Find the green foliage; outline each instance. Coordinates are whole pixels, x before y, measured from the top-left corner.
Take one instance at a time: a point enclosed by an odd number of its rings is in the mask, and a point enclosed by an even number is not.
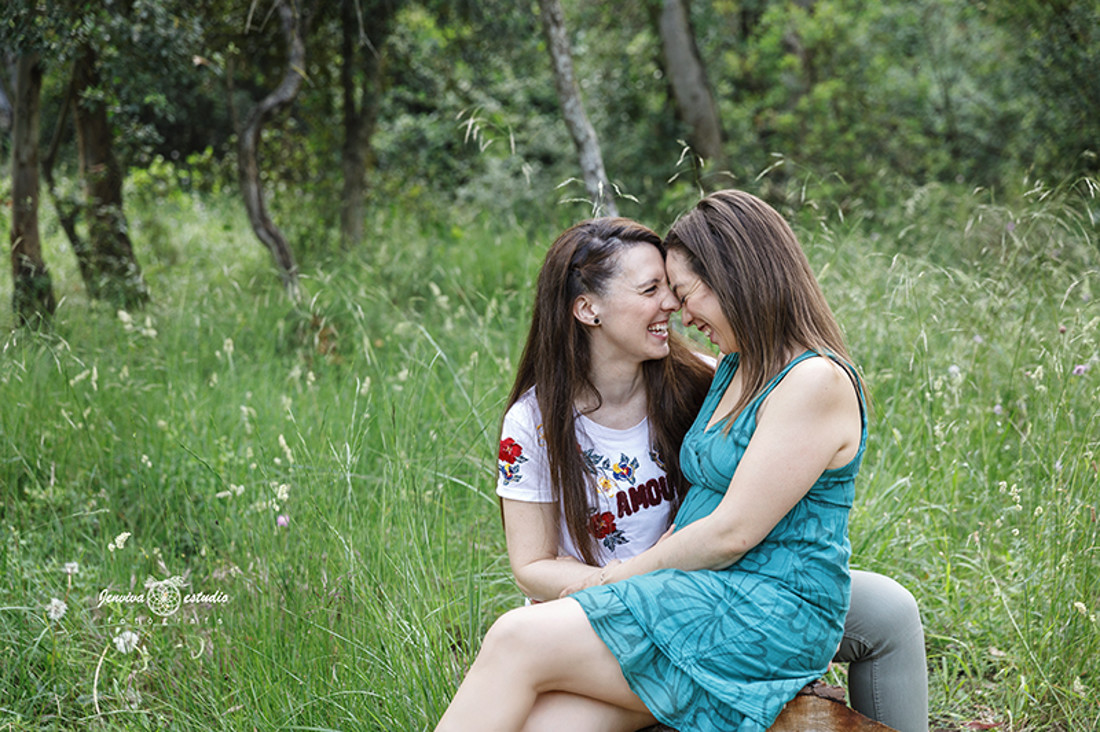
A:
[[[566,1],[566,16],[582,93],[624,212],[669,219],[697,194],[698,178],[749,187],[763,170],[769,190],[780,198],[805,175],[815,177],[820,197],[845,207],[854,199],[881,209],[899,187],[952,182],[1014,190],[1020,165],[1053,179],[1095,165],[1097,91],[1095,3],[963,3],[941,0],[868,4],[854,0],[691,3],[696,40],[721,109],[731,170],[698,169],[682,154],[687,131],[674,112],[655,28],[659,2],[617,6]],[[536,12],[496,0],[484,3],[419,2],[385,5],[390,24],[380,22],[379,6],[360,2],[364,37],[381,65],[383,79],[367,202],[382,212],[391,205],[434,212],[446,201],[516,219],[532,208],[563,200],[569,216],[583,216],[576,158],[558,108]],[[235,184],[232,112],[240,118],[283,77],[286,52],[270,7],[211,0],[186,5],[136,0],[99,5],[18,1],[0,10],[0,37],[46,49],[53,63],[44,86],[43,123],[48,131],[56,123],[74,45],[93,40],[108,70],[102,91],[130,168],[154,165],[157,156],[176,163],[210,149],[223,185]],[[342,128],[340,21],[337,3],[306,6],[307,80],[291,112],[266,127],[262,147],[262,178],[275,194],[306,200],[326,222],[338,219]],[[305,253],[328,250],[337,237],[300,231]]]
[[[799,160],[822,176],[839,176],[836,191],[853,190],[882,204],[881,184],[890,181],[962,180],[989,183],[1000,181],[1005,152],[1021,106],[1010,102],[1002,62],[1007,42],[969,6],[937,0],[907,3],[868,4],[849,0],[829,0],[808,5],[793,2],[771,3],[750,28],[739,28],[737,16],[709,19],[704,41],[716,45],[711,71],[734,152],[731,158],[749,163],[740,175],[767,167],[771,152]]]
[[[1088,666],[1100,640],[1094,616],[1097,530],[1093,504],[1100,415],[1096,408],[1099,312],[1094,299],[1098,268],[1097,228],[1087,213],[1095,204],[1095,187],[1060,199],[1039,188],[1023,200],[993,206],[984,194],[952,199],[950,209],[931,204],[935,193],[921,192],[903,208],[917,219],[932,215],[917,233],[900,232],[898,246],[918,244],[919,255],[867,252],[879,265],[852,258],[828,273],[842,281],[850,267],[878,272],[873,285],[845,289],[849,298],[837,307],[844,321],[849,307],[875,309],[850,332],[854,350],[863,357],[876,406],[876,429],[865,464],[864,500],[853,516],[853,548],[866,567],[890,573],[918,591],[928,631],[933,701],[939,716],[965,719],[984,707],[1015,729],[1090,728],[1097,722]],[[959,249],[974,254],[961,266],[930,262]]]
[[[1018,48],[1021,62],[1013,71],[1020,87],[1031,91],[1037,103],[1028,107],[1024,122],[1032,132],[1031,146],[1022,154],[1024,159],[1044,169],[1055,167],[1094,171],[1100,169],[1096,140],[1100,137],[1100,81],[1094,71],[1100,63],[1100,6],[1090,0],[1073,0],[1058,2],[991,2],[991,13],[1007,31]]]
[[[495,374],[511,369],[519,342],[511,326],[526,303],[532,273],[528,248],[512,234],[472,235],[456,225],[417,233],[407,216],[376,224],[371,234],[381,242],[378,264],[347,261],[309,272],[310,310],[289,310],[239,214],[230,215],[215,198],[155,197],[134,219],[137,228],[157,220],[186,254],[185,267],[158,251],[147,256],[147,271],[164,295],[142,316],[93,309],[69,299],[54,335],[13,334],[4,344],[0,441],[8,458],[1,465],[4,596],[14,598],[0,613],[5,659],[3,722],[19,728],[45,723],[64,729],[97,718],[127,727],[267,726],[273,720],[330,726],[418,728],[437,713],[489,621],[518,596],[507,578],[487,466],[480,456],[492,452],[501,397]],[[163,625],[143,603],[96,606],[100,591],[141,593],[143,581],[187,574],[190,592],[226,593],[229,604],[185,605]],[[113,642],[127,628],[140,636],[139,649],[122,654]],[[52,622],[43,609],[54,596],[67,602],[66,616]],[[286,682],[306,694],[289,699],[275,689]],[[471,527],[485,539],[473,552],[467,537]],[[122,546],[108,549],[125,530],[133,534]],[[62,572],[70,560],[81,566],[76,576]]]

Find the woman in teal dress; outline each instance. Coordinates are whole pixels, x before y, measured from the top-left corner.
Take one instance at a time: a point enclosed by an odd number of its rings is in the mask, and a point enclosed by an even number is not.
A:
[[[723,354],[710,393],[681,450],[681,467],[692,486],[679,512],[676,531],[648,551],[589,576],[563,599],[509,612],[497,621],[437,729],[510,729],[633,730],[657,720],[681,730],[764,730],[800,687],[822,675],[840,640],[849,594],[847,515],[866,436],[861,390],[836,324],[792,231],[777,213],[753,195],[724,190],[706,198],[673,226],[666,241],[669,285],[680,302],[683,322],[704,332]]]

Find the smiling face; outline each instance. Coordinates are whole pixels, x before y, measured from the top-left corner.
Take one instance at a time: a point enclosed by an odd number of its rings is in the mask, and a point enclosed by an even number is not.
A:
[[[681,309],[681,316],[684,326],[693,325],[710,339],[724,355],[738,350],[738,345],[731,326],[723,313],[718,299],[713,290],[705,284],[695,272],[687,256],[680,249],[673,249],[667,254],[666,265],[669,286]]]
[[[657,247],[647,243],[639,243],[623,249],[616,255],[616,272],[608,281],[603,293],[583,295],[577,299],[574,310],[577,320],[593,326],[590,330],[594,356],[637,363],[666,357],[669,353],[668,338],[668,322],[670,313],[676,309],[677,302],[668,288],[662,256]],[[599,317],[599,325],[593,322]]]

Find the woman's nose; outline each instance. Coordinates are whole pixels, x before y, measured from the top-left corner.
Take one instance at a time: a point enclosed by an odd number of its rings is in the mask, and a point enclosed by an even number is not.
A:
[[[662,311],[673,312],[679,308],[680,304],[677,298],[672,294],[671,290],[666,287],[664,289],[663,298],[661,302]]]

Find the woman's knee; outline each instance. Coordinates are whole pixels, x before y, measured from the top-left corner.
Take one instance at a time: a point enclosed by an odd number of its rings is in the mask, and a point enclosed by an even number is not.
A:
[[[530,614],[526,612],[529,608],[521,607],[507,611],[492,624],[482,641],[481,654],[493,655],[499,653],[507,653],[512,656],[522,651],[524,644],[532,638],[531,634],[537,632]]]
[[[912,594],[895,580],[876,573],[852,571],[852,600],[845,626],[845,636],[880,653],[898,645],[914,642],[918,639],[923,643],[923,633],[918,605]]]

